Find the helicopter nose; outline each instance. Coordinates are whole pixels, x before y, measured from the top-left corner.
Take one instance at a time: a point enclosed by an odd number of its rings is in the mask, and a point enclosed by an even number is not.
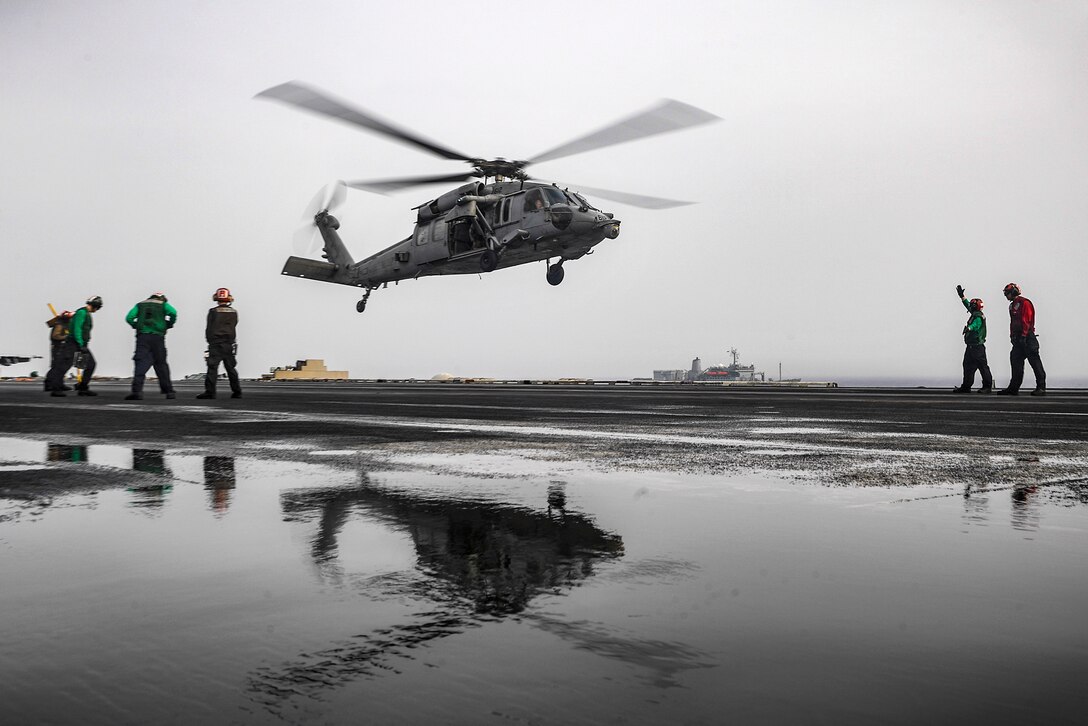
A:
[[[620,222],[617,220],[611,220],[598,222],[596,227],[601,230],[604,236],[609,239],[615,239],[619,236],[620,228]]]

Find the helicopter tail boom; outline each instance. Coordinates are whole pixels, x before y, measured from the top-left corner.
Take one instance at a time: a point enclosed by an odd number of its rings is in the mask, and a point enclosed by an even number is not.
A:
[[[328,262],[292,256],[287,259],[281,274],[291,276],[325,282],[341,282],[335,278],[339,266]]]
[[[339,221],[325,210],[316,215],[314,223],[320,233],[324,243],[323,248],[323,257],[333,264],[345,268],[349,267],[355,262],[336,231],[340,226]]]

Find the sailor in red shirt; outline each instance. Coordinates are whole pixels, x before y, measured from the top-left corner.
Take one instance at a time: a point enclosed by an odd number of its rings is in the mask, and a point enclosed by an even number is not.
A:
[[[1010,302],[1010,337],[1012,345],[1010,356],[1012,373],[1009,385],[1006,389],[998,391],[998,395],[1017,395],[1023,380],[1025,359],[1030,365],[1036,378],[1036,387],[1031,396],[1044,396],[1046,391],[1046,375],[1039,353],[1039,344],[1035,331],[1035,311],[1032,302],[1021,294],[1020,287],[1015,283],[1010,283],[1004,287],[1004,295]]]

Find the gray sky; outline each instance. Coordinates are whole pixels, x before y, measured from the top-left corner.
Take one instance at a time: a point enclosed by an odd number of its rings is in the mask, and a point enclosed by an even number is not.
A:
[[[93,293],[103,295],[92,346],[103,374],[131,373],[132,334],[122,316],[149,293],[163,290],[181,314],[167,341],[175,377],[202,370],[203,320],[215,287],[230,286],[240,313],[240,368],[248,376],[310,356],[357,377],[427,377],[434,375],[629,377],[726,359],[730,347],[768,374],[839,380],[878,375],[957,381],[965,316],[953,290],[958,282],[988,304],[991,366],[1000,385],[1008,378],[1005,282],[1017,281],[1036,305],[1042,353],[1052,386],[1085,381],[1085,243],[1088,229],[1088,6],[1082,2],[681,2],[667,8],[659,2],[54,2],[6,0],[0,6],[0,151],[0,235],[4,248],[0,352],[47,354],[47,303],[72,310]],[[624,222],[620,237],[568,266],[562,286],[548,286],[543,262],[478,276],[427,278],[378,291],[360,316],[354,290],[279,275],[308,199],[329,180],[459,172],[465,168],[359,130],[252,97],[265,88],[293,79],[303,80],[452,148],[485,157],[526,158],[669,97],[712,111],[722,122],[540,164],[533,172],[551,180],[700,202],[694,206],[653,212],[597,200]],[[386,197],[352,191],[340,213],[342,235],[357,260],[411,233],[415,206],[447,190],[439,185]]]

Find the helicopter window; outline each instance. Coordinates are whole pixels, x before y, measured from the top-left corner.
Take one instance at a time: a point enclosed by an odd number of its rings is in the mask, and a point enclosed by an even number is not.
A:
[[[577,193],[572,193],[576,200],[583,206],[589,209],[592,209],[596,211],[600,211],[585,199],[581,194]]]
[[[546,198],[548,205],[555,204],[565,204],[569,201],[564,193],[559,189],[555,187],[546,187],[542,190]]]
[[[543,195],[540,188],[536,188],[529,191],[525,196],[525,201],[524,212],[530,212],[535,210],[544,209],[545,203]]]
[[[431,224],[431,239],[440,244],[445,242],[447,229],[447,225],[439,220]]]
[[[430,241],[432,225],[418,225],[416,229],[416,245],[425,245]]]

